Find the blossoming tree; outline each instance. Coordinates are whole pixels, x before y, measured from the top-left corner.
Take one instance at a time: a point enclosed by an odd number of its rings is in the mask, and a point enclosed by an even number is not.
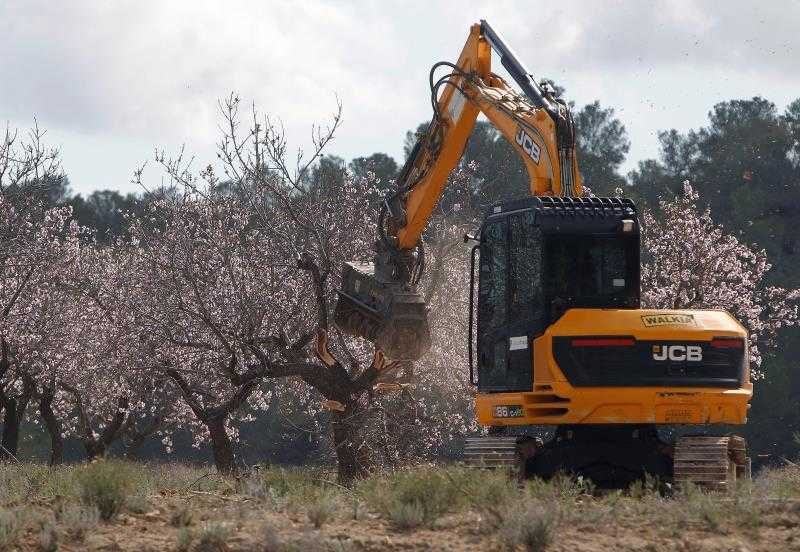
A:
[[[645,229],[643,238],[644,262],[642,269],[643,306],[649,308],[719,308],[729,310],[750,332],[749,351],[754,368],[760,366],[764,352],[772,345],[778,329],[798,324],[798,304],[800,290],[789,290],[767,284],[767,273],[770,267],[765,250],[741,243],[735,236],[713,221],[709,209],[701,210],[697,204],[699,197],[687,180],[683,186],[683,194],[670,201],[660,200],[660,217],[646,211],[643,216]],[[756,369],[754,376],[760,375]]]

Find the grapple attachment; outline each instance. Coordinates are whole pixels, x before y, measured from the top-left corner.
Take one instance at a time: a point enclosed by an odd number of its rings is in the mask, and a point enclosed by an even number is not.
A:
[[[373,263],[346,263],[343,269],[342,284],[335,311],[335,323],[344,332],[372,341],[391,360],[415,361],[425,354],[430,347],[430,337],[426,306],[421,295],[397,282],[378,278]]]

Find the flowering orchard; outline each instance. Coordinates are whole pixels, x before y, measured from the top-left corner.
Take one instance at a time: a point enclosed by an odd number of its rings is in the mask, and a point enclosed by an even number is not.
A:
[[[657,218],[649,211],[644,214],[645,230],[643,244],[646,261],[642,268],[643,307],[668,309],[687,308],[717,308],[729,310],[750,332],[749,350],[753,366],[757,369],[761,364],[763,351],[770,348],[779,329],[797,324],[800,290],[788,290],[766,284],[766,276],[770,267],[766,252],[739,242],[736,237],[714,222],[708,209],[702,210],[696,206],[699,196],[687,181],[683,187],[683,194],[670,201],[660,201],[661,217]],[[754,370],[755,377],[761,375],[758,370]]]
[[[371,257],[375,233],[374,204],[380,193],[374,177],[314,172],[340,121],[338,113],[327,128],[314,128],[312,153],[290,159],[282,132],[256,113],[244,125],[235,95],[220,103],[222,127],[217,166],[195,171],[184,157],[155,156],[168,185],[149,194],[146,206],[128,217],[128,237],[100,245],[91,230],[77,226],[68,208],[47,206],[37,190],[61,174],[56,155],[42,147],[38,130],[21,142],[8,133],[0,152],[0,345],[0,407],[3,417],[2,458],[16,456],[21,421],[27,419],[42,426],[51,439],[51,463],[60,463],[66,436],[82,442],[87,458],[105,454],[115,444],[132,457],[146,438],[160,438],[168,453],[175,430],[190,431],[196,446],[210,446],[217,469],[229,473],[236,469],[235,447],[241,424],[272,408],[308,412],[336,462],[342,482],[364,474],[376,465],[390,465],[453,454],[445,445],[478,430],[473,417],[467,365],[467,324],[469,248],[461,237],[478,226],[479,210],[474,204],[475,167],[459,167],[425,235],[428,270],[421,285],[431,308],[433,348],[416,366],[389,362],[367,343],[341,334],[331,321],[341,267],[346,260]],[[730,309],[751,331],[751,354],[756,365],[780,327],[797,323],[797,292],[768,286],[764,281],[769,267],[765,254],[738,242],[696,207],[697,195],[687,186],[683,197],[662,204],[659,219],[646,212],[644,302],[651,307],[717,307]]]

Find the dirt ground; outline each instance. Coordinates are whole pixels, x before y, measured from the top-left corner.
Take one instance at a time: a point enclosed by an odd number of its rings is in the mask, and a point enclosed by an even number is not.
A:
[[[13,493],[9,476],[0,519],[0,550],[49,551],[143,551],[210,552],[239,551],[285,552],[414,551],[543,550],[555,552],[656,551],[702,552],[709,551],[800,551],[800,497],[795,496],[800,478],[793,474],[788,485],[782,476],[731,494],[694,493],[669,497],[644,488],[610,494],[586,494],[583,489],[549,484],[521,491],[503,502],[502,509],[490,494],[458,505],[451,497],[453,511],[440,513],[433,521],[401,529],[403,517],[393,509],[382,510],[374,494],[397,498],[386,489],[399,488],[391,477],[354,491],[340,488],[333,483],[305,488],[324,489],[324,494],[301,492],[297,477],[281,480],[269,479],[246,484],[188,471],[180,477],[143,484],[148,493],[140,493],[108,521],[90,520],[79,536],[65,510],[65,505],[83,503],[86,497],[63,481],[39,487],[37,492],[24,491],[24,483]],[[545,540],[515,540],[509,536],[509,516],[524,524],[547,518]],[[12,513],[19,520],[15,536],[8,538],[8,520]],[[423,482],[424,493],[439,493],[429,478]],[[535,502],[539,517],[519,515]],[[480,485],[486,489],[497,483],[489,481]],[[454,481],[449,475],[441,481]]]
[[[264,539],[265,526],[276,532],[284,549],[311,552],[318,550],[367,551],[478,551],[503,549],[493,536],[481,532],[479,516],[471,512],[445,516],[431,529],[399,531],[375,515],[365,514],[363,519],[335,520],[315,530],[303,513],[287,514],[264,511],[251,501],[230,501],[210,496],[190,495],[155,501],[154,510],[143,514],[122,514],[112,523],[102,523],[82,542],[62,542],[57,550],[69,551],[96,550],[136,552],[177,549],[179,529],[170,524],[175,511],[184,505],[190,507],[194,513],[198,527],[212,522],[231,527],[230,535],[222,547],[207,550],[270,551],[268,539]],[[656,519],[638,519],[634,516],[598,524],[588,523],[558,528],[553,543],[546,549],[553,552],[658,551],[701,552],[800,551],[800,503],[777,504],[764,516],[758,529],[726,528],[714,531],[701,521],[677,532],[666,527]],[[15,548],[21,550],[40,550],[35,533],[29,532]]]

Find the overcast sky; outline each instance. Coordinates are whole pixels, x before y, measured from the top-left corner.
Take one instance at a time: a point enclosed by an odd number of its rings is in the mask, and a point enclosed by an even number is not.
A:
[[[669,128],[684,130],[705,124],[708,109],[718,101],[762,95],[782,108],[800,96],[800,2],[584,1],[421,1],[417,2],[219,1],[68,1],[0,0],[0,118],[14,127],[28,128],[36,117],[52,143],[62,148],[64,165],[76,193],[106,188],[131,191],[130,173],[159,147],[174,152],[183,144],[198,156],[198,166],[213,160],[218,131],[217,100],[233,91],[283,122],[292,145],[307,147],[311,123],[323,121],[333,112],[337,95],[344,108],[343,126],[328,152],[347,158],[383,151],[401,161],[404,133],[429,117],[427,74],[437,60],[456,60],[472,23],[484,18],[502,33],[535,76],[553,78],[579,106],[596,99],[616,109],[633,142],[626,168],[658,153],[657,130]],[[150,182],[158,182],[159,174],[153,168],[145,173]]]

